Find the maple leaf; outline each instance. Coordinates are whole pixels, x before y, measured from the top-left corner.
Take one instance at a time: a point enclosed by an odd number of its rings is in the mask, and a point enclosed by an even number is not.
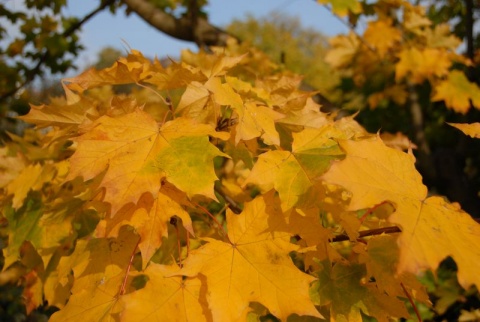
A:
[[[387,200],[394,203],[396,210],[389,218],[390,222],[397,224],[401,227],[402,232],[398,240],[400,251],[400,257],[398,267],[398,272],[408,271],[414,273],[424,269],[430,269],[435,270],[440,262],[448,256],[452,257],[458,265],[458,275],[459,281],[463,287],[467,288],[472,284],[480,287],[480,279],[477,273],[480,268],[480,252],[471,246],[480,242],[480,226],[467,214],[457,207],[446,202],[441,197],[433,197],[427,198],[427,189],[422,183],[420,174],[415,169],[413,155],[386,147],[379,137],[370,140],[354,141],[340,141],[339,144],[346,154],[345,160],[333,164],[329,171],[324,175],[324,179],[328,182],[340,185],[350,191],[352,195],[350,206],[351,210],[368,208]]]
[[[356,35],[352,32],[347,35],[342,35],[334,37],[329,40],[332,49],[330,49],[325,57],[325,61],[335,68],[339,68],[350,65],[353,61],[359,47],[360,43]]]
[[[304,106],[300,110],[291,109],[285,112],[285,117],[278,120],[278,123],[283,124],[300,125],[298,126],[306,127],[319,128],[329,123],[328,114],[320,112],[320,107],[310,96],[306,101]]]
[[[364,38],[368,43],[374,47],[380,56],[380,57],[384,57],[387,52],[397,43],[401,41],[402,37],[401,31],[392,26],[392,20],[380,20],[378,21],[372,21],[368,23],[367,29],[364,34]]]
[[[135,206],[121,211],[112,219],[107,221],[107,236],[115,238],[123,225],[129,225],[133,227],[139,236],[140,240],[138,246],[142,255],[143,268],[145,268],[154,254],[161,245],[163,237],[168,237],[168,229],[167,224],[172,216],[177,216],[182,219],[183,227],[193,236],[195,236],[192,225],[191,219],[184,207],[189,207],[193,208],[193,206],[188,200],[185,193],[180,191],[167,182],[162,185],[156,198],[154,199],[151,194],[144,194]]]
[[[246,56],[246,54],[240,55],[241,56],[230,57],[224,53],[218,53],[214,55],[209,54],[204,51],[200,51],[199,53],[194,53],[189,50],[183,50],[182,53],[182,61],[187,63],[198,68],[208,79],[212,78],[216,76],[221,76],[225,75],[227,71],[240,63]]]
[[[459,123],[446,123],[458,129],[464,133],[464,134],[468,135],[473,138],[480,138],[480,123],[476,122],[478,123],[465,124]]]
[[[364,265],[355,264],[351,265],[347,265],[339,263],[333,265],[328,261],[324,261],[320,263],[322,268],[318,273],[318,279],[312,286],[311,293],[315,304],[320,305],[330,304],[330,310],[332,321],[363,321],[361,311],[368,315],[375,317],[378,321],[389,322],[391,317],[409,317],[408,312],[405,307],[403,302],[395,298],[392,298],[378,291],[373,285],[369,285],[361,282],[366,273]]]
[[[268,107],[259,105],[253,102],[244,102],[238,93],[235,92],[231,86],[227,83],[222,84],[219,78],[212,78],[204,86],[214,94],[214,99],[218,104],[231,106],[238,115],[238,119],[236,127],[235,143],[237,144],[241,140],[249,140],[260,136],[266,144],[273,145],[279,145],[280,141],[279,136],[275,128],[274,122],[284,117],[284,115]]]
[[[404,7],[404,17],[403,26],[408,30],[414,33],[420,34],[424,34],[424,29],[432,25],[432,21],[425,15],[425,9],[424,7],[404,2],[405,6]]]
[[[123,285],[131,257],[136,248],[138,239],[131,231],[124,229],[120,233],[118,238],[99,238],[88,241],[78,240],[75,250],[71,255],[61,259],[58,268],[60,275],[60,282],[68,276],[72,270],[75,279],[69,300],[65,307],[51,316],[50,321],[114,321],[113,315],[118,314],[122,309],[118,302],[119,296],[122,292]]]
[[[144,288],[129,294],[123,296],[121,300],[124,308],[120,316],[120,321],[150,321],[154,320],[161,321],[168,317],[168,321],[206,321],[212,318],[205,316],[207,304],[205,298],[202,298],[201,283],[200,279],[196,278],[188,278],[184,279],[180,276],[174,276],[166,277],[179,270],[177,265],[167,266],[151,263],[143,273],[147,275],[149,279]]]
[[[45,206],[37,199],[29,198],[19,210],[9,207],[4,208],[5,218],[9,221],[8,230],[8,245],[4,250],[5,261],[4,266],[5,268],[9,266],[14,262],[20,259],[20,249],[24,241],[29,241],[39,253],[46,267],[51,256],[55,248],[59,246],[63,240],[71,234],[72,229],[70,220],[66,220],[51,215],[45,214]]]
[[[59,126],[63,127],[72,126],[78,126],[85,121],[87,112],[94,113],[94,108],[92,104],[86,100],[80,99],[73,104],[64,104],[67,102],[58,102],[54,100],[51,104],[38,106],[32,105],[31,104],[29,114],[22,116],[18,118],[41,127],[54,126]]]
[[[171,60],[169,66],[163,71],[159,73],[153,71],[149,75],[149,77],[143,80],[146,84],[147,83],[155,85],[158,89],[163,90],[167,90],[185,87],[192,83],[197,82],[203,82],[207,79],[198,69],[183,62],[178,63]]]
[[[323,4],[330,4],[332,7],[332,11],[342,17],[348,15],[349,12],[356,13],[360,13],[362,9],[360,3],[356,0],[318,0],[318,3]]]
[[[72,90],[82,93],[88,89],[105,85],[121,84],[138,83],[143,80],[149,78],[152,73],[160,74],[164,72],[164,70],[160,63],[156,60],[153,64],[150,60],[146,58],[138,51],[134,50],[126,57],[123,57],[116,61],[111,67],[97,71],[95,68],[90,68],[78,76],[70,78],[63,79],[63,83]]]
[[[182,115],[190,118],[194,118],[198,120],[214,120],[214,115],[213,108],[205,108],[210,98],[210,94],[203,84],[198,82],[192,82],[188,84],[186,89],[182,96],[178,105],[176,108],[176,112]]]
[[[410,293],[413,298],[424,303],[429,304],[429,299],[425,288],[418,281],[416,275],[406,272],[400,275],[396,274],[399,251],[395,236],[389,235],[374,236],[368,240],[368,245],[360,244],[354,245],[355,251],[360,254],[359,263],[366,263],[367,276],[374,277],[375,283],[380,291],[384,292],[390,296],[399,297],[405,297],[405,292],[404,287],[408,287],[413,290]]]
[[[141,195],[146,192],[150,192],[155,198],[160,188],[161,180],[165,178],[190,197],[196,194],[201,194],[214,199],[213,182],[217,179],[213,167],[213,158],[217,156],[226,156],[209,142],[208,135],[223,139],[229,138],[227,133],[216,132],[211,125],[197,124],[192,120],[181,118],[170,121],[159,127],[154,119],[148,114],[140,110],[117,117],[103,116],[91,124],[83,128],[84,134],[74,140],[78,143],[77,149],[71,159],[71,169],[66,180],[70,180],[78,176],[83,176],[84,180],[89,180],[105,171],[100,186],[106,188],[104,200],[112,205],[112,214],[116,213],[122,206],[131,202],[136,203]]]
[[[448,78],[435,85],[435,93],[432,98],[433,101],[445,101],[446,106],[457,112],[464,114],[470,109],[470,100],[477,109],[480,108],[480,88],[475,83],[471,83],[461,71],[453,70],[448,74]]]
[[[397,82],[406,76],[407,74],[411,76],[409,79],[412,83],[418,84],[433,76],[441,77],[447,75],[452,62],[449,58],[448,54],[445,50],[433,48],[428,48],[421,50],[414,47],[412,48],[406,48],[401,51],[399,55],[400,61],[395,66],[395,78]]]
[[[342,154],[337,145],[331,138],[339,135],[343,135],[330,125],[319,129],[306,129],[301,132],[294,134],[294,141],[292,147],[292,152],[286,151],[269,151],[260,155],[249,176],[243,185],[251,184],[255,184],[264,192],[274,189],[279,192],[282,203],[282,208],[286,211],[295,206],[299,207],[308,202],[307,198],[309,190],[320,177],[329,167],[331,160],[341,157]]]
[[[14,195],[13,196],[12,204],[15,210],[16,209],[20,208],[23,204],[26,197],[29,191],[34,190],[40,190],[44,183],[51,181],[55,175],[55,168],[52,164],[48,164],[43,166],[37,163],[38,164],[31,164],[24,168],[18,175],[15,179],[8,184],[7,189],[8,194]]]
[[[426,32],[427,42],[428,46],[433,48],[440,47],[449,49],[453,51],[461,44],[461,40],[451,33],[449,24],[445,23],[435,25],[434,29],[427,29]]]
[[[238,216],[227,210],[227,226],[229,243],[209,238],[204,239],[209,243],[191,252],[179,274],[194,276],[201,274],[206,277],[207,289],[207,298],[213,317],[214,321],[231,321],[238,320],[242,315],[250,302],[258,302],[268,308],[272,314],[284,320],[291,314],[307,315],[321,317],[309,299],[308,286],[315,279],[296,268],[288,254],[298,248],[289,242],[290,234],[275,231],[275,219],[282,216],[281,212],[274,207],[273,193],[270,193],[245,204],[243,212]]]
[[[4,188],[18,176],[27,165],[25,157],[22,154],[18,153],[15,155],[10,155],[9,149],[6,147],[2,147],[0,150],[0,188]]]

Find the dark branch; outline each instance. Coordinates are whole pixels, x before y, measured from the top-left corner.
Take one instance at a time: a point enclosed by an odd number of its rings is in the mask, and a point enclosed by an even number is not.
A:
[[[147,0],[122,0],[123,3],[127,5],[129,9],[139,15],[142,19],[155,28],[164,33],[172,37],[182,40],[189,41],[208,46],[225,46],[228,38],[232,37],[226,32],[210,24],[207,20],[202,17],[197,17],[193,21],[188,16],[177,18],[156,7]]]
[[[394,226],[390,226],[392,227],[387,227],[375,229],[360,231],[359,234],[358,238],[362,238],[367,237],[384,234],[389,234],[400,233],[401,231],[400,227]],[[337,242],[350,240],[347,234],[342,234],[334,237],[331,241],[332,242]],[[480,218],[474,218],[475,222],[480,223]]]
[[[393,227],[387,227],[381,228],[362,231],[359,232],[359,234],[358,238],[362,238],[372,236],[384,234],[390,234],[397,233],[401,232],[400,228],[396,226],[391,226]],[[349,240],[349,236],[346,234],[342,234],[334,237],[331,241],[332,242],[336,242],[345,241]]]
[[[46,61],[50,56],[50,52],[48,48],[46,48],[45,52],[40,58],[36,65],[31,69],[27,71],[25,80],[20,84],[8,92],[4,93],[0,96],[0,102],[12,96],[27,85],[34,80],[34,79],[39,73],[43,66]],[[115,0],[107,0],[99,4],[101,5],[83,18],[83,19],[72,25],[62,33],[62,37],[66,38],[70,36],[94,16],[98,13],[103,10],[110,5],[114,3]]]
[[[229,196],[222,190],[224,189],[215,186],[214,190],[224,199],[230,209],[231,210],[236,214],[240,214],[242,211],[241,207]]]

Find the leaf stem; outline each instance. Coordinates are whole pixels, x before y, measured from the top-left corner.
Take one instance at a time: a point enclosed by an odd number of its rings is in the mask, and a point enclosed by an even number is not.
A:
[[[119,295],[124,295],[125,293],[126,285],[130,269],[132,265],[134,257],[140,241],[140,238],[138,238],[138,240],[132,252],[129,263],[126,269],[125,275],[121,286],[119,291]]]
[[[357,238],[362,238],[372,236],[383,234],[390,234],[402,232],[400,228],[396,226],[392,226],[390,227],[386,227],[368,230],[360,231],[359,233],[359,237]],[[350,240],[347,234],[341,234],[336,236],[330,241],[333,242],[337,242]]]
[[[226,202],[226,205],[227,203],[229,209],[232,210],[235,214],[239,214],[243,211],[242,210],[238,204],[229,196],[226,194],[224,190],[220,187],[215,186],[214,189]]]
[[[391,202],[387,201],[383,201],[380,203],[375,205],[367,210],[363,216],[359,219],[362,224],[367,217],[367,216],[371,214],[377,209],[381,206],[385,204],[389,204]]]
[[[215,217],[204,207],[194,202],[192,202],[195,206],[199,208],[209,216],[216,224],[228,241],[230,244],[231,242],[229,239],[228,235],[223,227]]]
[[[422,322],[422,319],[417,307],[413,300],[411,296],[406,289],[403,283],[400,283],[400,285],[402,288],[405,294],[408,299],[414,310],[416,315],[419,322]]]

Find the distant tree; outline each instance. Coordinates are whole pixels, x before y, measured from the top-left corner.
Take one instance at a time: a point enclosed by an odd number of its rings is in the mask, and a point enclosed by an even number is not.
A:
[[[97,60],[93,66],[97,69],[103,69],[111,66],[117,59],[123,55],[122,51],[112,47],[103,47],[98,54]]]
[[[333,89],[338,80],[332,69],[324,60],[329,45],[328,38],[321,33],[313,29],[302,26],[301,21],[298,17],[292,17],[280,12],[273,12],[267,16],[257,19],[252,14],[241,20],[236,19],[227,27],[227,31],[241,40],[256,47],[266,53],[272,61],[282,65],[287,69],[299,74],[304,75],[306,83],[315,89],[320,91],[322,95],[330,99],[334,99],[336,93]]]

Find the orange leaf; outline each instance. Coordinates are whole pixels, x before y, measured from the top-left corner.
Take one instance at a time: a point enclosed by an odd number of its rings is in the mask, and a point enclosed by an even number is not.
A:
[[[457,123],[446,123],[458,129],[464,133],[464,134],[468,135],[473,138],[480,138],[480,123],[476,122],[478,123],[465,124]]]

